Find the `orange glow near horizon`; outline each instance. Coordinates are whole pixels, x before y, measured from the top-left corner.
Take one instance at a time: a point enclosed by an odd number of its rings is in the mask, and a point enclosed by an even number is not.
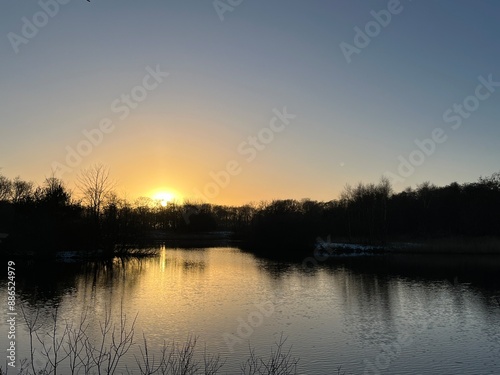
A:
[[[170,203],[182,203],[183,200],[179,193],[174,192],[170,189],[159,189],[154,191],[150,194],[151,198],[155,201],[158,201],[161,205],[161,206],[165,207]]]

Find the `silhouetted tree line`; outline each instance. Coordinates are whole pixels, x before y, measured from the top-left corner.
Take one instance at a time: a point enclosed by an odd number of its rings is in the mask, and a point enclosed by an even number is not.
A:
[[[338,199],[326,202],[284,200],[262,205],[255,213],[251,226],[249,242],[266,251],[270,248],[276,253],[299,249],[309,248],[329,237],[332,241],[383,245],[390,241],[422,241],[434,239],[449,238],[500,236],[500,173],[496,172],[490,177],[480,178],[477,182],[460,184],[455,183],[442,187],[438,187],[428,182],[420,184],[415,189],[409,188],[399,193],[394,193],[388,180],[384,178],[377,184],[359,184],[355,186],[346,186]]]
[[[294,249],[310,249],[321,238],[328,236],[337,241],[380,244],[395,240],[410,241],[452,237],[500,236],[500,172],[480,179],[475,183],[454,183],[440,188],[428,182],[395,194],[385,177],[377,184],[359,184],[355,186],[346,186],[338,199],[326,202],[308,200],[280,200],[236,207],[193,202],[181,204],[171,203],[164,207],[157,201],[142,197],[131,203],[115,195],[107,168],[96,166],[82,172],[79,179],[80,198],[76,199],[60,179],[48,177],[40,187],[18,177],[12,180],[0,175],[0,233],[9,234],[0,244],[0,249],[29,250],[39,254],[45,254],[60,250],[89,249],[112,249],[118,244],[128,245],[150,240],[166,233],[182,233],[191,234],[210,231],[231,231],[253,248],[268,252],[289,252]]]
[[[0,248],[18,248],[29,249],[35,252],[45,252],[51,249],[69,248],[76,242],[85,243],[88,238],[86,234],[88,231],[87,224],[83,218],[84,207],[72,200],[70,192],[65,188],[61,181],[55,178],[47,178],[42,186],[36,187],[32,182],[24,181],[18,177],[12,180],[0,175],[0,233],[8,234],[7,238],[3,239]]]

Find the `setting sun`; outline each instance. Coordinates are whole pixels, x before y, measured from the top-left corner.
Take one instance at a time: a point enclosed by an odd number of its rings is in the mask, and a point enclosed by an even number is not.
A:
[[[178,200],[178,196],[174,193],[169,191],[160,191],[153,194],[153,199],[161,204],[161,206],[166,207],[167,205],[175,200]]]

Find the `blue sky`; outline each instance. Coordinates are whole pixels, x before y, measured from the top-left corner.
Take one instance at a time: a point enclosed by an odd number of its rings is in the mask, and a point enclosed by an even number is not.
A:
[[[468,99],[469,115],[455,131],[443,118],[444,112],[474,95],[481,76],[500,83],[499,15],[500,5],[494,1],[353,1],[249,1],[222,1],[215,3],[228,9],[221,20],[212,1],[62,1],[55,12],[54,0],[45,2],[54,13],[36,35],[13,47],[13,33],[22,38],[24,20],[44,22],[40,2],[5,0],[0,6],[0,107],[1,111],[0,156],[1,174],[42,182],[56,162],[65,166],[69,147],[74,150],[85,139],[81,132],[99,128],[100,121],[109,117],[115,128],[61,177],[71,186],[78,171],[97,162],[108,165],[119,186],[118,193],[132,198],[158,191],[173,191],[178,197],[204,199],[214,203],[236,204],[278,198],[333,200],[347,183],[376,182],[383,174],[392,173],[395,191],[426,181],[442,184],[470,181],[500,170],[499,86],[485,100]],[[269,126],[275,110],[285,109],[296,117],[248,162],[237,147]],[[150,66],[170,74],[121,120],[111,104],[142,84]],[[343,42],[355,46],[355,27],[364,31],[375,20],[371,12],[385,14],[391,6],[399,10],[348,62],[340,46]],[[435,129],[441,128],[447,138],[432,153],[419,155],[415,140],[429,139]],[[234,159],[241,171],[200,197],[217,173]],[[403,176],[398,171],[402,159],[409,161],[413,151],[414,171]]]

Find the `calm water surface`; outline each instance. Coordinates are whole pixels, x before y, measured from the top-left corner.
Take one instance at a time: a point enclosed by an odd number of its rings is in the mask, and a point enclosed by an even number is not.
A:
[[[57,306],[61,322],[78,321],[81,313],[87,310],[91,323],[89,334],[98,336],[99,325],[108,310],[118,320],[121,307],[129,319],[136,317],[136,340],[140,340],[143,332],[151,350],[158,349],[164,340],[184,342],[189,335],[196,335],[201,356],[205,345],[209,353],[220,354],[226,361],[221,374],[236,374],[251,345],[260,354],[269,355],[272,345],[284,334],[294,356],[300,358],[300,374],[335,374],[338,367],[349,374],[500,374],[500,259],[496,257],[476,257],[436,256],[429,258],[414,256],[339,258],[307,268],[300,262],[287,262],[262,259],[234,248],[172,249],[162,247],[156,257],[107,263],[55,263],[39,264],[17,263],[18,302],[29,312],[39,309],[42,329],[49,326],[51,312]],[[18,358],[28,356],[28,343],[25,324],[18,323]],[[133,350],[124,359],[119,372],[136,368]],[[2,279],[2,300],[6,300],[6,280]],[[1,337],[4,349],[7,345],[6,332]],[[2,333],[7,331],[7,326],[4,318],[1,325]],[[35,360],[41,363],[37,353]]]

